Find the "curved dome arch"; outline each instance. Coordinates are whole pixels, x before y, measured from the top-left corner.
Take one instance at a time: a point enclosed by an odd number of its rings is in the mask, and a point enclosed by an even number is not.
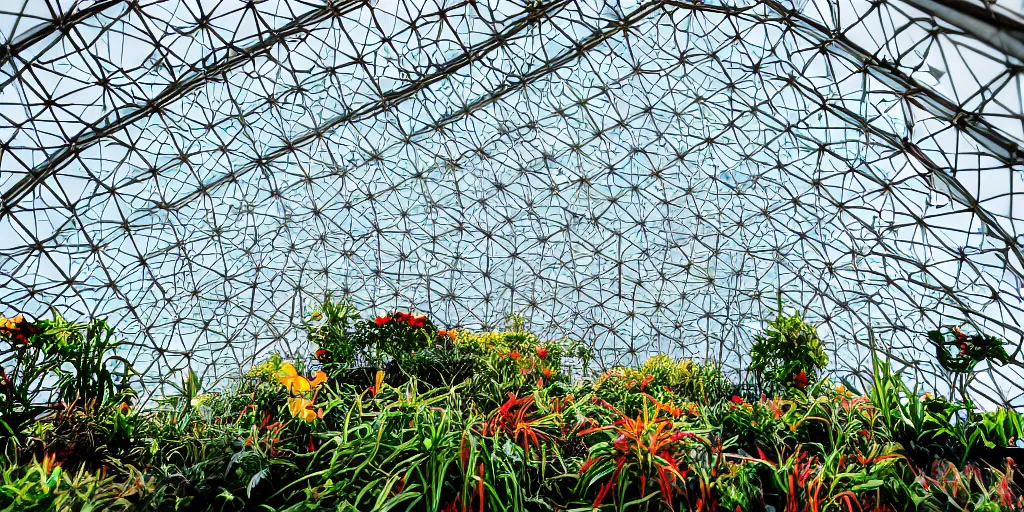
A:
[[[108,316],[121,330],[152,383],[191,365],[215,382],[274,347],[301,351],[300,316],[326,291],[350,293],[366,308],[412,307],[432,312],[444,325],[497,325],[509,312],[522,311],[547,335],[571,334],[593,343],[605,364],[634,360],[656,350],[723,362],[739,373],[752,334],[774,313],[777,295],[821,324],[835,373],[864,377],[872,342],[931,386],[944,387],[948,380],[921,341],[923,330],[962,321],[1021,345],[1021,217],[1017,204],[1024,134],[1020,61],[1013,55],[1015,13],[990,10],[988,18],[949,0],[944,11],[922,0],[807,2],[529,2],[269,2],[242,4],[170,0],[147,3],[47,3],[48,9],[0,13],[0,31],[10,46],[0,64],[0,194],[0,270],[3,308],[41,314],[50,305],[86,316]],[[994,368],[975,384],[975,396],[990,402],[1020,403],[1020,366]],[[981,41],[982,26],[1003,35]]]

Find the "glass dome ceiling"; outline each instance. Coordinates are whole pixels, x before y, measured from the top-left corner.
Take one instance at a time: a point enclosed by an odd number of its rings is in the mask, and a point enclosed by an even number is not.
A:
[[[870,372],[871,343],[933,387],[949,381],[922,336],[931,327],[961,324],[1008,339],[1020,360],[1024,251],[1024,88],[1024,4],[1020,1],[914,0],[509,1],[438,2],[434,0],[101,1],[13,0],[0,9],[0,313],[44,314],[52,306],[72,317],[105,316],[118,327],[149,382],[174,381],[190,366],[212,384],[272,350],[304,351],[301,319],[324,293],[350,294],[363,309],[412,308],[432,313],[441,325],[494,326],[518,311],[547,336],[567,335],[593,343],[605,365],[642,359],[654,351],[718,361],[739,372],[752,336],[776,310],[777,298],[819,323],[836,374],[856,378]],[[983,401],[1022,404],[1024,374],[1014,365],[987,369],[973,391]]]

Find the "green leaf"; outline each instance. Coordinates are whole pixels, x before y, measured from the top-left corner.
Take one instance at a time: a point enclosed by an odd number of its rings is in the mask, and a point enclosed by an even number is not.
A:
[[[874,479],[867,482],[853,486],[851,490],[855,492],[872,489],[875,489],[884,485],[884,481],[879,479]]]

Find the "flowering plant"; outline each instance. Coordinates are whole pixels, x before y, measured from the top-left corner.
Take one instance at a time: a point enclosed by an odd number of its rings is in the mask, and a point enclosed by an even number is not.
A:
[[[466,330],[455,331],[454,344],[462,351],[482,357],[486,361],[490,378],[506,382],[513,386],[522,384],[547,383],[561,377],[562,359],[565,349],[562,343],[555,341],[545,342],[532,333],[516,330],[496,331],[476,333]]]
[[[394,311],[370,320],[357,322],[349,336],[354,347],[363,358],[379,367],[389,361],[404,361],[435,343],[438,329],[429,318],[422,314],[399,311]]]
[[[960,373],[970,372],[979,363],[986,360],[1006,364],[1012,361],[1004,346],[1005,342],[1001,339],[994,336],[979,333],[973,334],[965,334],[959,327],[953,326],[945,330],[934,330],[928,331],[927,336],[929,340],[935,347],[936,355],[941,366],[949,371]]]
[[[26,320],[23,314],[18,314],[12,318],[6,318],[0,315],[0,339],[5,339],[16,345],[28,345],[32,337],[42,333],[42,329],[34,323]]]
[[[23,438],[23,428],[49,409],[68,417],[79,417],[97,413],[106,414],[122,410],[131,392],[127,382],[134,373],[130,362],[115,353],[120,343],[114,336],[113,330],[104,320],[96,320],[84,325],[69,322],[54,311],[52,319],[30,321],[21,313],[12,318],[0,317],[0,439]],[[117,423],[116,413],[110,431],[120,432],[125,430],[126,422]]]
[[[317,345],[315,357],[329,373],[334,374],[357,363],[368,363],[380,367],[391,361],[404,360],[433,344],[438,336],[438,329],[424,314],[395,311],[367,320],[360,320],[360,315],[348,300],[333,302],[329,294],[319,307],[312,312],[306,325],[309,340]]]
[[[64,406],[56,413],[35,410],[26,423],[3,423],[22,432],[1,469],[0,510],[51,510],[27,501],[23,474],[65,467],[68,475],[102,474],[101,493],[125,505],[119,508],[85,497],[89,488],[68,481],[52,482],[37,496],[68,496],[67,510],[210,509],[232,500],[238,509],[297,510],[391,510],[472,511],[566,510],[852,512],[910,510],[921,507],[984,510],[1020,510],[1024,507],[1017,469],[1004,450],[1018,444],[1024,432],[1024,416],[1010,408],[981,414],[968,402],[956,402],[924,396],[879,362],[868,396],[824,382],[800,392],[757,397],[737,384],[708,394],[721,376],[715,366],[657,355],[639,367],[611,369],[596,384],[584,379],[570,384],[562,373],[566,344],[541,339],[517,326],[503,332],[436,331],[427,316],[393,312],[348,327],[343,338],[354,348],[397,346],[403,336],[423,336],[429,346],[402,360],[403,376],[370,367],[364,385],[348,386],[332,372],[273,354],[230,389],[199,399],[199,378],[190,371],[174,400],[157,398],[159,406],[132,405],[117,394],[104,409]],[[22,319],[3,324],[2,346],[17,354],[42,353],[43,368],[87,343],[104,343],[103,330]],[[417,359],[425,365],[450,365],[442,350],[477,363],[473,378],[426,383],[405,364]],[[614,390],[637,402],[634,412],[602,398]],[[803,368],[790,378],[797,388],[815,374]],[[27,344],[10,333],[31,332],[29,322],[41,332],[26,335]],[[31,466],[31,457],[44,456],[43,468]],[[19,382],[23,373],[10,372],[8,380]]]

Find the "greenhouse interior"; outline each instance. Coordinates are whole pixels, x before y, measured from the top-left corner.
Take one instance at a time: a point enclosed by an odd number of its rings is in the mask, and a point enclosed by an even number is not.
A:
[[[0,511],[589,511],[856,512],[1024,510],[1024,369],[1024,0],[5,0],[0,15]]]

